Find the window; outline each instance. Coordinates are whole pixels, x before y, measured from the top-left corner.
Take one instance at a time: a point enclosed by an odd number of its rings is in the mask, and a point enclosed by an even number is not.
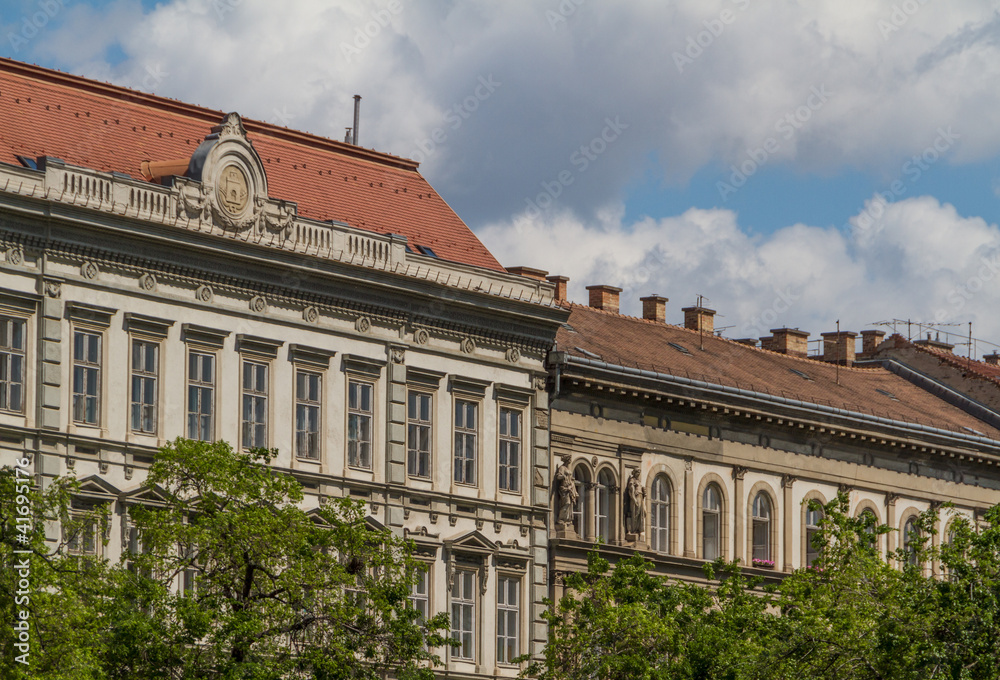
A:
[[[99,423],[100,411],[101,347],[102,336],[98,333],[79,330],[74,333],[73,396],[73,421],[80,423],[95,425]]]
[[[455,400],[455,426],[454,479],[456,483],[476,485],[476,458],[478,434],[478,403],[464,400]]]
[[[595,525],[596,537],[607,543],[611,540],[611,503],[612,489],[614,485],[611,475],[607,470],[602,470],[598,477],[598,483],[595,490]]]
[[[904,524],[902,539],[902,546],[906,559],[906,564],[911,565],[917,565],[918,561],[917,546],[919,542],[920,533],[914,517],[910,517]]]
[[[24,392],[24,371],[25,321],[21,319],[0,318],[0,410],[19,412],[23,412]]]
[[[320,416],[322,377],[316,373],[298,370],[296,376],[296,453],[298,457],[317,460],[320,456]]]
[[[73,500],[69,526],[64,527],[64,537],[66,541],[66,549],[69,554],[85,556],[96,556],[99,552],[98,516],[95,507],[90,502]]]
[[[586,523],[587,511],[589,507],[587,496],[587,490],[589,479],[583,467],[577,467],[574,473],[574,478],[577,494],[577,501],[573,513],[574,527],[579,537],[586,538]]]
[[[665,553],[669,553],[670,488],[664,476],[657,476],[653,484],[651,498],[651,546],[654,551]]]
[[[519,603],[520,579],[505,577],[500,577],[498,581],[497,600],[497,621],[496,625],[497,637],[497,648],[496,659],[498,663],[514,663],[514,659],[519,655],[518,635],[519,627]]]
[[[419,614],[418,623],[423,624],[428,617],[429,611],[429,607],[428,574],[427,570],[420,569],[415,573],[410,596],[410,602]]]
[[[822,519],[822,510],[818,507],[814,508],[807,506],[805,523],[806,559],[806,567],[811,566],[819,559],[819,548],[814,545],[817,536],[820,530],[820,522]]]
[[[268,364],[247,360],[243,361],[242,443],[243,448],[267,447]]]
[[[215,381],[215,364],[216,360],[215,355],[191,351],[189,355],[188,388],[188,404],[187,408],[188,424],[187,428],[189,439],[205,441],[214,441],[214,403]]]
[[[408,475],[416,477],[430,477],[431,471],[431,434],[432,412],[432,395],[426,392],[410,391],[408,395],[408,428],[407,432],[408,468]]]
[[[499,489],[518,493],[520,487],[521,419],[522,415],[520,410],[501,408],[500,413],[498,461],[499,459]]]
[[[860,513],[859,518],[862,524],[862,529],[863,533],[861,537],[865,545],[873,550],[877,548],[878,538],[876,531],[878,524],[878,519],[874,512],[870,509],[865,509]]]
[[[130,428],[133,432],[156,434],[156,416],[158,364],[158,343],[140,340],[133,340],[132,347],[131,415]]]
[[[773,558],[771,552],[771,528],[772,508],[769,496],[765,492],[760,492],[755,496],[752,506],[752,564],[756,566],[773,567]]]
[[[702,507],[703,521],[703,558],[707,560],[714,560],[720,557],[721,539],[721,494],[715,484],[711,484],[704,490]]]
[[[348,466],[370,469],[372,464],[371,448],[372,442],[373,385],[369,383],[359,382],[351,380],[348,386]]]
[[[456,658],[472,660],[475,658],[474,638],[475,624],[475,590],[476,574],[472,571],[457,571],[452,588],[452,605],[451,620],[452,638],[458,641],[461,646],[452,648],[452,653]]]

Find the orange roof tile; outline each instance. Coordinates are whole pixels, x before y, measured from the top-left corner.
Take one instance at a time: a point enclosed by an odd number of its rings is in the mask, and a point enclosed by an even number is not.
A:
[[[1000,431],[914,385],[884,368],[839,367],[813,359],[795,357],[738,343],[734,341],[672,325],[617,314],[570,303],[571,316],[557,334],[558,349],[575,356],[593,359],[595,355],[605,362],[703,381],[905,422],[950,430],[967,435],[981,434],[1000,441]]]
[[[117,171],[141,180],[141,161],[162,161],[189,158],[224,113],[5,59],[0,60],[0,162],[19,165],[18,156],[60,158],[68,163],[103,171]],[[468,227],[417,171],[417,162],[261,122],[244,119],[248,135],[264,164],[270,197],[297,202],[300,216],[322,221],[335,220],[378,233],[396,233],[407,237],[411,246],[429,246],[442,259],[501,271],[505,270]]]
[[[892,341],[895,348],[912,348],[930,355],[936,358],[940,361],[965,372],[968,377],[980,378],[1000,385],[1000,366],[959,356],[945,350],[921,344],[917,344],[898,334],[894,334],[884,342]]]

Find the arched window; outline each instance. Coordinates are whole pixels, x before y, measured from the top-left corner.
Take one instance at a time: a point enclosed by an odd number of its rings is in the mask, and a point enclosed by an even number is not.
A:
[[[670,549],[669,542],[670,490],[667,480],[661,475],[656,478],[653,483],[651,497],[651,514],[650,518],[651,540],[651,546],[654,551],[665,553],[669,553]]]
[[[611,539],[611,507],[612,489],[614,485],[611,473],[607,470],[602,470],[598,476],[598,481],[595,491],[595,527],[596,537],[601,539],[605,543],[609,543]]]
[[[772,515],[771,502],[766,492],[759,492],[754,499],[752,507],[752,559],[755,566],[773,567],[773,558],[771,552],[771,523]]]
[[[874,512],[870,508],[862,511],[858,517],[861,521],[864,534],[868,547],[874,549],[877,547],[878,537],[876,533],[878,522],[877,517]]]
[[[918,564],[917,553],[917,544],[920,534],[915,517],[910,517],[904,524],[902,540],[902,546],[906,556],[906,560],[907,564],[914,565]]]
[[[577,533],[580,538],[586,538],[586,521],[588,506],[587,497],[588,475],[582,467],[577,467],[574,473],[574,480],[577,492],[577,500],[573,515],[574,519],[574,527]]]
[[[805,522],[806,558],[806,567],[811,566],[815,563],[819,556],[819,550],[814,544],[814,540],[820,530],[820,522],[823,516],[822,509],[809,507],[806,509]]]
[[[703,558],[707,560],[715,560],[721,555],[721,494],[716,484],[711,484],[705,488],[702,505],[703,521]]]

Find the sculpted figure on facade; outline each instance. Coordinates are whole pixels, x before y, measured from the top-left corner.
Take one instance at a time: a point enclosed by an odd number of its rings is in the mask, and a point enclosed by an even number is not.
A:
[[[638,535],[643,532],[645,521],[645,489],[639,481],[640,469],[634,469],[627,484],[624,496],[624,509],[623,513],[626,533]]]
[[[570,466],[571,456],[567,454],[562,457],[560,466],[556,469],[553,484],[557,497],[557,522],[562,525],[571,525],[573,521],[573,512],[579,496]]]

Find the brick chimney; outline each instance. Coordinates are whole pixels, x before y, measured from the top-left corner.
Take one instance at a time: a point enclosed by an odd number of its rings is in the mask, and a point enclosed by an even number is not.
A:
[[[1000,355],[995,351],[991,354],[983,356],[983,361],[988,364],[993,365],[1000,365]]]
[[[823,343],[823,361],[845,365],[850,365],[854,363],[856,356],[856,343],[857,333],[849,331],[822,333]]]
[[[758,343],[758,338],[741,338],[733,340],[737,343],[753,347],[756,347]]]
[[[538,269],[523,266],[507,267],[508,274],[509,273],[541,281],[547,280],[546,279],[548,272]]]
[[[808,343],[809,333],[798,329],[782,328],[777,329],[771,329],[773,339],[769,348],[773,351],[793,356],[806,357],[808,354]]]
[[[602,284],[598,285],[587,286],[586,288],[589,292],[589,306],[593,308],[615,313],[619,313],[619,295],[622,289],[617,287]]]
[[[685,328],[710,334],[714,333],[714,316],[717,311],[702,307],[695,306],[681,309],[684,313],[684,324]]]
[[[760,338],[760,348],[767,350],[773,350],[774,342],[773,336],[765,336]]]
[[[878,346],[883,340],[886,333],[880,330],[861,330],[862,344],[862,357],[869,358],[874,355]]]
[[[640,298],[643,305],[643,318],[660,323],[666,323],[665,308],[668,298],[654,294]]]
[[[949,353],[953,353],[954,345],[948,343],[940,340],[939,334],[932,341],[930,331],[925,339],[914,341],[914,345],[922,346],[944,351]]]
[[[546,276],[546,280],[555,284],[555,302],[563,302],[567,301],[567,290],[569,278],[565,276],[557,275]]]

